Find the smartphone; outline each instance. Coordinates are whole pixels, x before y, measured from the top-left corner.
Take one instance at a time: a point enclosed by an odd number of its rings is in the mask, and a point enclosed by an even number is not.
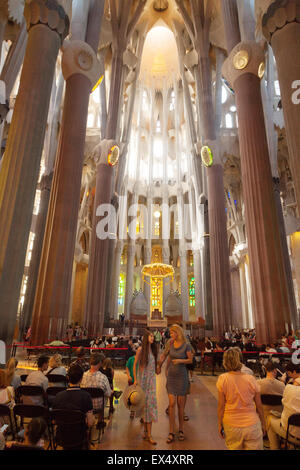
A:
[[[0,429],[0,432],[4,433],[8,427],[8,424],[4,424]]]

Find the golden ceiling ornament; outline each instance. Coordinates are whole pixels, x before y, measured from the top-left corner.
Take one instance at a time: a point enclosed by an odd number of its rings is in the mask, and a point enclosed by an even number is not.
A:
[[[246,50],[242,50],[238,52],[237,52],[233,58],[233,64],[235,69],[238,70],[242,70],[247,67],[247,66],[249,62],[249,54]]]
[[[259,66],[258,73],[259,78],[261,79],[264,75],[265,71],[265,63],[263,62],[261,62]]]
[[[116,145],[115,145],[111,147],[108,154],[108,163],[110,166],[114,166],[118,163],[120,151],[118,146]]]
[[[163,279],[169,277],[173,277],[175,273],[173,266],[161,263],[153,263],[149,265],[145,265],[142,270],[142,274],[143,276],[147,276],[151,278],[158,278]]]

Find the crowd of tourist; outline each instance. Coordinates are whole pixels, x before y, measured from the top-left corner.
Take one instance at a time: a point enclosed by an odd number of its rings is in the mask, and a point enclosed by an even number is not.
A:
[[[114,413],[114,368],[110,357],[106,357],[102,350],[124,349],[126,353],[126,372],[129,386],[136,391],[140,388],[145,397],[144,410],[141,420],[144,426],[144,437],[152,446],[157,444],[152,434],[152,422],[158,421],[158,413],[156,395],[156,375],[161,373],[163,363],[166,361],[166,392],[170,403],[166,411],[169,417],[169,434],[166,441],[170,445],[175,439],[175,407],[178,408],[179,431],[178,440],[185,440],[184,422],[190,418],[185,414],[185,408],[195,365],[195,358],[202,360],[206,354],[214,353],[218,359],[221,374],[216,383],[218,394],[218,416],[219,436],[224,438],[228,449],[263,449],[263,445],[272,449],[280,449],[280,438],[285,437],[289,418],[292,414],[300,413],[300,366],[292,362],[279,366],[278,355],[290,354],[299,347],[298,336],[291,332],[279,338],[277,342],[257,347],[255,329],[227,331],[221,338],[210,337],[202,338],[187,335],[178,324],[164,330],[146,331],[143,337],[139,336],[112,335],[100,336],[90,341],[90,358],[86,357],[87,350],[81,346],[76,349],[76,357],[68,367],[64,366],[61,354],[55,354],[50,357],[43,355],[37,359],[37,370],[30,372],[25,381],[25,385],[38,386],[44,391],[43,395],[21,396],[22,403],[32,405],[44,405],[49,387],[62,387],[61,391],[54,396],[48,396],[48,405],[51,409],[80,410],[86,417],[86,424],[81,430],[81,437],[92,427],[104,422],[104,405],[108,404],[110,414]],[[0,404],[5,404],[12,410],[19,399],[18,390],[22,380],[16,370],[18,363],[13,356],[8,362],[5,370],[0,370]],[[42,448],[47,427],[42,418],[37,418],[18,435],[22,439],[21,446]],[[244,363],[242,352],[256,352],[264,368],[265,378],[256,379],[253,370]],[[270,405],[261,402],[261,395],[274,395],[282,397],[282,404]],[[5,436],[0,433],[0,448],[17,448],[19,443],[10,441],[5,444]],[[92,397],[85,389],[95,388],[103,390],[103,396]],[[300,429],[292,426],[290,432],[292,439],[300,439]],[[66,430],[62,424],[57,429],[57,438],[62,442]],[[10,424],[6,419],[0,417],[0,429],[2,424]],[[130,410],[130,419],[135,417],[134,406]]]

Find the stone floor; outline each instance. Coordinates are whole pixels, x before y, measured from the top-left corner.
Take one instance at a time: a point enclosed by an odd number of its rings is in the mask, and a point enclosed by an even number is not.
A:
[[[166,444],[166,440],[169,430],[169,421],[165,411],[168,404],[168,400],[165,385],[166,378],[162,373],[157,379],[158,422],[153,424],[152,435],[157,442],[157,446],[152,446],[147,442],[142,439],[142,435],[143,427],[140,423],[139,419],[130,420],[129,413],[124,404],[121,397],[119,401],[115,406],[115,412],[110,420],[109,420],[101,443],[98,449],[115,450],[140,450],[144,449],[171,450],[222,450],[226,449],[224,441],[218,436],[217,421],[217,403],[215,391],[216,377],[202,376],[194,375],[193,382],[191,385],[191,393],[188,397],[186,408],[186,413],[190,419],[185,425],[184,429],[186,440],[181,442],[177,439],[171,444]],[[121,390],[125,389],[127,382],[127,377],[124,371],[119,370],[115,372],[115,386]]]

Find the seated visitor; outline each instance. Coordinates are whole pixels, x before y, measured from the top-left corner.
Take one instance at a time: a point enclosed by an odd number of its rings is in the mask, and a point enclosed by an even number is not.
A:
[[[86,423],[82,426],[81,424],[76,427],[76,429],[72,428],[72,437],[76,435],[76,441],[83,441],[87,433],[87,428],[94,425],[93,406],[91,397],[89,393],[81,389],[80,387],[83,375],[83,370],[81,366],[77,365],[74,365],[69,368],[68,374],[69,386],[65,391],[60,392],[55,396],[53,404],[53,409],[66,410],[78,410],[85,414],[86,418]],[[58,440],[64,441],[66,438],[65,434],[69,432],[69,426],[60,425],[58,426],[56,435]]]
[[[108,339],[107,337],[106,344],[106,348],[114,348],[115,346],[113,343],[112,339],[110,336]]]
[[[44,419],[40,417],[33,418],[25,427],[24,437],[24,441],[23,443],[12,441],[6,442],[6,448],[13,450],[16,448],[20,448],[21,451],[23,446],[25,448],[28,447],[32,448],[34,447],[38,450],[44,450],[44,440],[46,433],[47,425]]]
[[[292,414],[300,413],[300,365],[294,365],[295,369],[294,373],[299,377],[295,378],[293,386],[290,384],[286,385],[283,395],[282,403],[283,407],[281,417],[275,417],[270,414],[268,417],[268,435],[271,450],[276,450],[280,448],[280,437],[286,438],[288,419]],[[299,444],[300,434],[300,427],[290,426],[289,432],[291,440],[294,438],[298,439],[297,443]]]
[[[14,389],[12,386],[8,385],[8,381],[6,371],[1,369],[0,370],[0,404],[4,404],[7,405],[12,409],[15,403],[14,398],[15,398]],[[0,419],[0,425],[1,423],[1,417]]]
[[[76,353],[75,353],[77,357],[71,364],[71,366],[74,365],[79,365],[83,370],[83,372],[87,372],[85,371],[89,370],[89,362],[86,360],[85,355],[85,351],[82,345],[76,349]]]
[[[81,384],[81,388],[99,388],[103,390],[105,397],[110,397],[112,394],[112,390],[109,384],[108,378],[99,370],[102,364],[104,358],[103,354],[93,353],[90,359],[90,369],[84,373]],[[93,409],[98,410],[102,408],[104,404],[103,405],[103,400],[100,396],[100,398],[93,398]]]
[[[16,372],[16,368],[18,364],[18,362],[16,358],[12,357],[8,360],[6,367],[6,371],[8,384],[12,386],[15,390],[20,384],[21,386],[21,378]]]
[[[108,357],[103,360],[102,365],[99,370],[102,373],[107,377],[111,390],[113,390],[113,385],[114,371],[111,359]],[[114,413],[113,402],[114,398],[113,393],[110,397],[110,413]]]
[[[45,356],[40,356],[38,359],[38,370],[30,373],[26,378],[25,385],[39,386],[43,388],[45,393],[49,385],[48,377],[45,376],[45,372],[48,368],[49,362],[49,357]],[[44,405],[44,399],[40,396],[23,396],[23,403],[25,404],[40,405]]]
[[[281,381],[286,385],[289,384],[293,384],[295,379],[298,378],[297,373],[296,375],[295,370],[293,362],[292,361],[288,363],[285,368],[285,373],[278,379]]]
[[[64,381],[60,382],[51,383],[51,374],[60,375],[66,376],[67,374],[66,368],[62,365],[62,356],[59,354],[54,354],[56,355],[50,357],[49,366],[45,374],[49,381],[49,387],[54,386],[59,387],[63,387],[67,384]]]
[[[270,361],[265,365],[266,372],[267,374],[265,378],[257,381],[260,388],[261,395],[277,395],[282,396],[285,389],[285,385],[281,381],[277,379],[277,365]],[[264,417],[265,417],[267,433],[269,429],[269,425],[267,419],[272,409],[278,412],[282,412],[282,405],[263,405]]]
[[[224,352],[223,361],[223,365],[227,372],[219,376],[217,381],[218,397],[218,423],[220,437],[225,438],[226,446],[231,450],[263,450],[263,435],[265,432],[265,421],[260,396],[260,391],[257,382],[253,376],[241,372],[242,365],[239,352],[236,348],[232,348]]]

